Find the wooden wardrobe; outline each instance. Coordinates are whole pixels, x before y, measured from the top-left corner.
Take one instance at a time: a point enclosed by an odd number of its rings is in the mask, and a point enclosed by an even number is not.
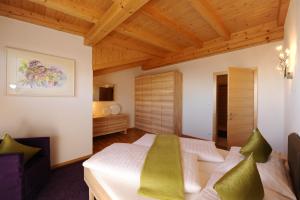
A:
[[[177,71],[167,72],[158,74],[146,75],[136,77],[135,82],[135,127],[144,131],[157,134],[172,134],[181,135],[182,131],[182,74]]]

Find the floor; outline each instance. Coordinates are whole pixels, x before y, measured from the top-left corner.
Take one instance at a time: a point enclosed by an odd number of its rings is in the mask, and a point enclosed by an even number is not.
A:
[[[51,171],[50,179],[48,183],[38,195],[37,200],[88,200],[88,188],[84,181],[82,162],[79,162],[74,164]]]
[[[227,138],[222,137],[218,137],[216,140],[216,147],[221,149],[228,150]]]
[[[121,133],[115,133],[97,137],[94,138],[93,152],[95,153],[100,151],[106,147],[114,143],[132,143],[142,137],[146,132],[138,129],[136,129],[132,128],[134,129],[129,129],[127,132],[127,134]]]

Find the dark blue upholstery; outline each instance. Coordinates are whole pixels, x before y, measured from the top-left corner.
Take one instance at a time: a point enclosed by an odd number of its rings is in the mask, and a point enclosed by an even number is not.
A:
[[[50,137],[41,137],[37,138],[33,138],[15,139],[20,143],[31,146],[43,149],[23,166],[23,155],[18,153],[8,154],[0,154],[0,200],[33,200],[41,189],[47,182],[49,177],[50,171]]]

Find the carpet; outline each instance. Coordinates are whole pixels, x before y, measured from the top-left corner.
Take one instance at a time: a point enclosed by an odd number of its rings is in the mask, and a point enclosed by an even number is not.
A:
[[[37,200],[88,200],[88,188],[84,181],[82,162],[77,163],[73,164],[60,168],[56,169],[51,172],[50,178],[48,183],[42,190],[38,195]]]

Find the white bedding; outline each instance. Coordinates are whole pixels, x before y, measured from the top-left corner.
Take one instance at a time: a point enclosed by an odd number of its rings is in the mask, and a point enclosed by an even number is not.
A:
[[[142,169],[149,147],[142,146],[138,145],[121,143],[116,143],[112,145],[99,152],[83,163],[83,166],[109,176],[125,182],[129,185],[131,185],[138,189],[140,182],[140,177]],[[184,152],[182,154],[182,162],[184,181],[184,186],[185,192],[189,193],[193,193],[201,191],[200,179],[198,167],[197,158],[195,155]]]
[[[89,168],[94,177],[99,183],[111,198],[113,200],[151,200],[151,198],[142,197],[136,193],[139,187],[139,177],[143,163],[144,158],[145,159],[147,150],[139,145],[123,144],[115,144],[109,147],[115,147],[106,152],[107,148],[102,151],[97,155],[97,154],[84,163],[84,167]],[[212,187],[217,180],[227,171],[234,166],[226,165],[223,163],[217,163],[201,161],[197,161],[198,171],[194,177],[200,177],[200,185],[204,188],[200,191],[192,193],[186,193],[185,200],[220,200]],[[265,196],[264,200],[289,200],[290,198],[285,197],[270,189],[264,185]],[[235,155],[232,153],[226,156],[228,152],[223,150],[218,150],[219,153],[225,156],[227,161],[235,159]],[[190,157],[190,154],[183,154],[183,163],[185,163],[186,157]],[[192,173],[188,174],[184,173],[184,178],[186,182],[187,176],[193,177]],[[125,170],[120,169],[120,164],[129,167]],[[132,162],[136,160],[139,162]]]
[[[139,185],[128,184],[128,182],[124,180],[113,177],[98,170],[91,170],[91,172],[95,178],[105,190],[111,198],[113,200],[151,200],[151,198],[148,198],[138,195],[137,192]],[[218,163],[198,161],[198,172],[204,172],[200,174],[200,177],[201,185],[206,185],[206,184],[214,170],[219,165]],[[186,193],[185,195],[185,199],[188,200],[207,200],[202,198],[201,197],[201,192],[190,194],[192,193]],[[226,152],[220,149],[220,153],[225,156]]]
[[[180,137],[180,140],[181,150],[190,153],[192,153],[197,155],[199,160],[211,162],[222,162],[224,161],[224,157],[218,152],[214,142],[212,141],[199,140],[199,139],[184,138]],[[145,135],[135,142],[133,144],[141,145],[149,147],[153,144],[156,135],[152,134],[145,134]]]

